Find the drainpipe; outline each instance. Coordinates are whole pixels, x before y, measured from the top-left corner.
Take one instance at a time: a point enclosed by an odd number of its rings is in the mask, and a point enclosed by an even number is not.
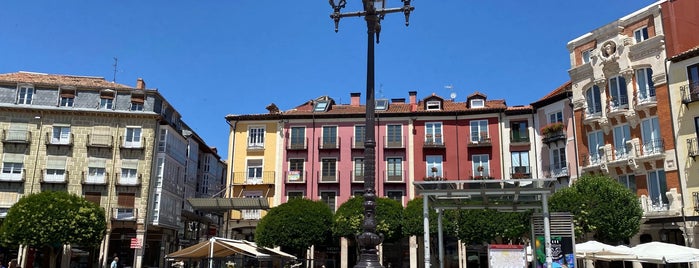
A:
[[[455,112],[456,135],[456,158],[457,176],[456,180],[461,180],[460,172],[461,170],[460,166],[460,161],[459,138],[459,129],[458,112]]]

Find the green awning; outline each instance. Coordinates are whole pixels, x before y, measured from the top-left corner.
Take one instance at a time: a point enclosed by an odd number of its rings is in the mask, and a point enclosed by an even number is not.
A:
[[[224,211],[233,210],[256,209],[269,209],[269,204],[266,198],[189,198],[188,201],[194,208],[198,210],[211,211]]]

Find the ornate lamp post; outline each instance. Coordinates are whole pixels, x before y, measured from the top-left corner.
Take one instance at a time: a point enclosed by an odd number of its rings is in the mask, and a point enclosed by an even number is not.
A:
[[[346,0],[339,0],[337,5],[334,0],[328,0],[334,11],[330,16],[334,21],[337,33],[340,19],[344,17],[364,17],[367,23],[368,33],[366,97],[365,149],[364,154],[365,163],[364,170],[364,213],[363,232],[357,238],[361,253],[360,259],[355,267],[382,267],[377,252],[377,246],[381,243],[383,238],[376,234],[376,227],[375,210],[376,204],[375,181],[375,117],[374,78],[374,35],[376,35],[376,43],[379,43],[379,36],[381,28],[380,22],[384,18],[385,14],[402,12],[405,16],[405,23],[408,27],[410,12],[415,9],[410,4],[411,0],[401,0],[404,6],[395,8],[385,8],[385,0],[363,0],[364,11],[344,13],[339,12],[346,6]]]

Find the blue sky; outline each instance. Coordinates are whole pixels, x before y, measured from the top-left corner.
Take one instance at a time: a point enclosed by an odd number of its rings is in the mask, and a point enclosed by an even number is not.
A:
[[[134,86],[137,78],[142,77],[150,88],[157,88],[182,115],[185,121],[226,159],[228,127],[224,118],[227,114],[249,114],[266,113],[265,107],[273,102],[282,110],[288,110],[310,99],[327,94],[342,103],[349,103],[350,92],[361,92],[364,104],[366,77],[366,25],[362,18],[346,18],[341,21],[339,32],[335,33],[328,1],[301,0],[297,1],[221,0],[190,1],[172,0],[70,0],[4,1],[0,4],[0,73],[23,71],[105,77],[108,81],[114,78],[114,57],[118,58],[116,82]],[[414,0],[409,27],[405,28],[403,14],[390,14],[382,23],[381,43],[376,46],[376,97],[408,98],[408,91],[417,91],[419,99],[433,93],[446,97],[455,92],[459,101],[475,91],[483,92],[491,99],[505,99],[508,105],[530,104],[568,80],[569,56],[566,46],[567,42],[656,1],[649,0],[596,0],[574,1],[548,0],[490,0],[480,1],[458,0]],[[361,0],[348,0],[346,11],[361,10]],[[388,8],[401,5],[399,0],[388,0]]]

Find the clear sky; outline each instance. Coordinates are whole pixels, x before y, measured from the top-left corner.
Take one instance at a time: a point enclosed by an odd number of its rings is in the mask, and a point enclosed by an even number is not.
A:
[[[351,92],[361,92],[364,104],[366,81],[366,24],[361,18],[345,18],[340,23],[339,33],[334,32],[330,6],[326,0],[271,1],[249,0],[205,0],[193,1],[171,0],[48,0],[18,1],[7,0],[0,3],[0,73],[27,71],[57,74],[100,76],[110,80],[114,78],[114,57],[118,58],[116,82],[133,86],[139,76],[145,80],[148,88],[157,88],[180,113],[188,124],[226,159],[228,130],[224,117],[229,114],[248,114],[267,113],[266,106],[273,102],[282,110],[287,110],[319,96],[328,95],[341,103],[349,103]],[[569,79],[570,60],[566,44],[571,40],[655,2],[651,0],[479,0],[413,0],[414,11],[410,17],[410,26],[405,28],[403,14],[388,14],[382,24],[381,43],[376,46],[376,97],[408,99],[408,91],[417,91],[419,100],[433,93],[446,97],[455,92],[459,102],[475,91],[485,93],[489,99],[505,99],[508,105],[528,104],[540,98]],[[347,0],[345,11],[361,11],[361,0]],[[387,7],[401,6],[400,0],[388,0]]]

